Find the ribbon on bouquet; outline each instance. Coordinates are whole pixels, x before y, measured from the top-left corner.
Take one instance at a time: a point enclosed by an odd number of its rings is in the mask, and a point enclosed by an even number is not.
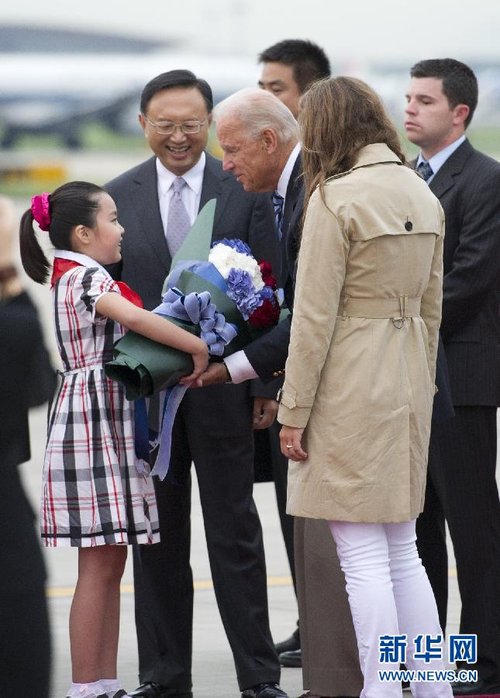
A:
[[[164,295],[162,304],[156,308],[154,312],[167,318],[174,318],[200,327],[200,336],[206,343],[211,355],[222,356],[226,346],[237,334],[237,329],[233,324],[226,322],[224,315],[217,311],[215,304],[211,302],[211,293],[204,291],[199,293],[193,292],[186,295],[175,287],[168,289]],[[176,384],[165,391],[160,429],[159,446],[156,462],[151,474],[157,475],[162,481],[168,473],[170,461],[173,425],[177,411],[188,387],[187,385]]]
[[[237,329],[233,324],[226,322],[224,315],[218,311],[215,304],[211,302],[211,295],[209,291],[193,292],[186,295],[175,287],[167,290],[164,295],[162,304],[154,310],[155,314],[188,322],[200,326],[200,337],[207,344],[210,355],[222,356],[226,346],[237,334]]]

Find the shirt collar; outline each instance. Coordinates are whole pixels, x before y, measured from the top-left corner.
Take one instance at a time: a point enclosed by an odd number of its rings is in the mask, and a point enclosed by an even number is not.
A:
[[[66,250],[56,249],[54,251],[54,257],[56,257],[73,261],[85,267],[90,268],[99,268],[102,272],[108,276],[110,276],[107,270],[98,262],[94,259],[84,254]]]
[[[291,175],[296,162],[298,156],[300,152],[300,145],[301,144],[297,143],[291,152],[286,163],[279,180],[275,191],[285,199]]]
[[[457,148],[464,142],[466,138],[465,133],[456,140],[433,156],[427,161],[431,167],[433,172],[433,176],[427,181],[431,181],[432,177],[436,175],[438,171]],[[420,163],[425,161],[425,160],[420,152],[417,161],[417,168]]]
[[[188,186],[193,190],[196,195],[199,195],[202,189],[203,177],[206,161],[206,156],[204,151],[197,162],[192,168],[182,175]],[[177,176],[165,167],[157,157],[156,164],[159,193],[163,196],[167,194],[174,180]]]

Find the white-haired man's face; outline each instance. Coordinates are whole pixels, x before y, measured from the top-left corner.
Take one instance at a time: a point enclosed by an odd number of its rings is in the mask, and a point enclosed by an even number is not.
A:
[[[216,128],[218,140],[223,152],[223,169],[232,173],[247,192],[264,192],[273,191],[278,183],[280,172],[276,172],[276,137],[272,129],[264,129],[258,138],[251,134],[249,128],[237,117],[225,116],[217,121]]]

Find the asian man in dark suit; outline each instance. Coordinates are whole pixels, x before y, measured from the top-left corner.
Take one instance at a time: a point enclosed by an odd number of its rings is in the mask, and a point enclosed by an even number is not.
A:
[[[477,634],[477,662],[464,668],[478,670],[479,681],[454,685],[454,695],[482,695],[500,692],[500,504],[495,476],[497,452],[497,408],[500,403],[500,318],[499,314],[500,206],[500,163],[472,147],[465,134],[478,100],[477,80],[469,66],[452,59],[422,60],[412,68],[407,100],[405,127],[408,140],[421,147],[416,166],[442,204],[445,213],[444,290],[441,332],[448,364],[455,415],[453,419],[433,424],[425,508],[417,524],[417,542],[437,599],[442,625],[446,625],[447,581],[447,561],[444,520],[448,524],[455,554],[458,582],[462,603],[460,633]]]
[[[279,687],[280,667],[269,628],[265,564],[261,526],[252,496],[253,478],[253,426],[267,423],[267,405],[275,405],[263,392],[252,401],[251,382],[189,391],[181,404],[174,427],[171,464],[168,479],[156,484],[162,542],[148,550],[139,547],[135,554],[136,622],[138,637],[140,687],[130,695],[143,698],[192,697],[191,673],[193,581],[189,562],[191,461],[195,464],[199,486],[212,576],[219,609],[235,662],[238,684],[245,698],[282,698],[287,696]],[[186,70],[165,72],[148,83],[142,92],[140,122],[154,156],[106,185],[116,203],[124,230],[121,277],[142,296],[146,308],[157,306],[178,238],[169,214],[175,207],[173,186],[182,178],[180,194],[183,210],[177,217],[192,223],[200,207],[211,198],[217,199],[213,238],[240,238],[249,243],[255,258],[276,264],[277,247],[273,234],[274,220],[269,198],[246,193],[231,175],[222,171],[221,163],[205,152],[212,109],[212,94],[209,85]]]
[[[225,170],[233,173],[247,191],[274,192],[284,199],[283,219],[280,225],[282,262],[281,275],[287,306],[292,309],[295,266],[303,212],[302,169],[296,124],[290,111],[274,95],[254,89],[240,91],[218,105],[215,110],[217,133],[224,154],[223,165]],[[295,518],[295,560],[300,624],[303,679],[309,698],[320,696],[358,696],[362,686],[356,641],[343,577],[335,551],[335,546],[324,522]],[[204,384],[226,380],[229,373],[231,379],[238,382],[257,375],[265,381],[283,374],[288,350],[290,322],[288,318],[278,324],[272,331],[225,360],[228,375],[222,365],[211,364],[202,379]]]

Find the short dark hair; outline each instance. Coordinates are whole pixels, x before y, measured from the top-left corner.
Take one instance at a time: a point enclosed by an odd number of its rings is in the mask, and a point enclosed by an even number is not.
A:
[[[457,60],[449,58],[442,59],[429,59],[420,61],[411,68],[410,72],[411,78],[434,78],[441,79],[443,92],[446,97],[451,108],[453,108],[459,104],[466,104],[470,109],[469,114],[464,123],[466,129],[471,121],[478,102],[478,86],[477,79],[472,69],[465,64]]]
[[[177,87],[192,87],[198,89],[204,99],[208,112],[211,113],[213,106],[213,96],[211,87],[206,81],[198,77],[189,70],[177,69],[160,74],[148,82],[143,89],[140,101],[140,107],[141,113],[146,114],[149,103],[154,96],[160,91],[170,89]]]
[[[319,79],[329,77],[331,73],[330,62],[323,49],[316,44],[308,40],[294,39],[288,39],[279,42],[261,52],[257,60],[262,63],[271,62],[278,62],[292,67],[294,78],[302,95],[313,82]]]

